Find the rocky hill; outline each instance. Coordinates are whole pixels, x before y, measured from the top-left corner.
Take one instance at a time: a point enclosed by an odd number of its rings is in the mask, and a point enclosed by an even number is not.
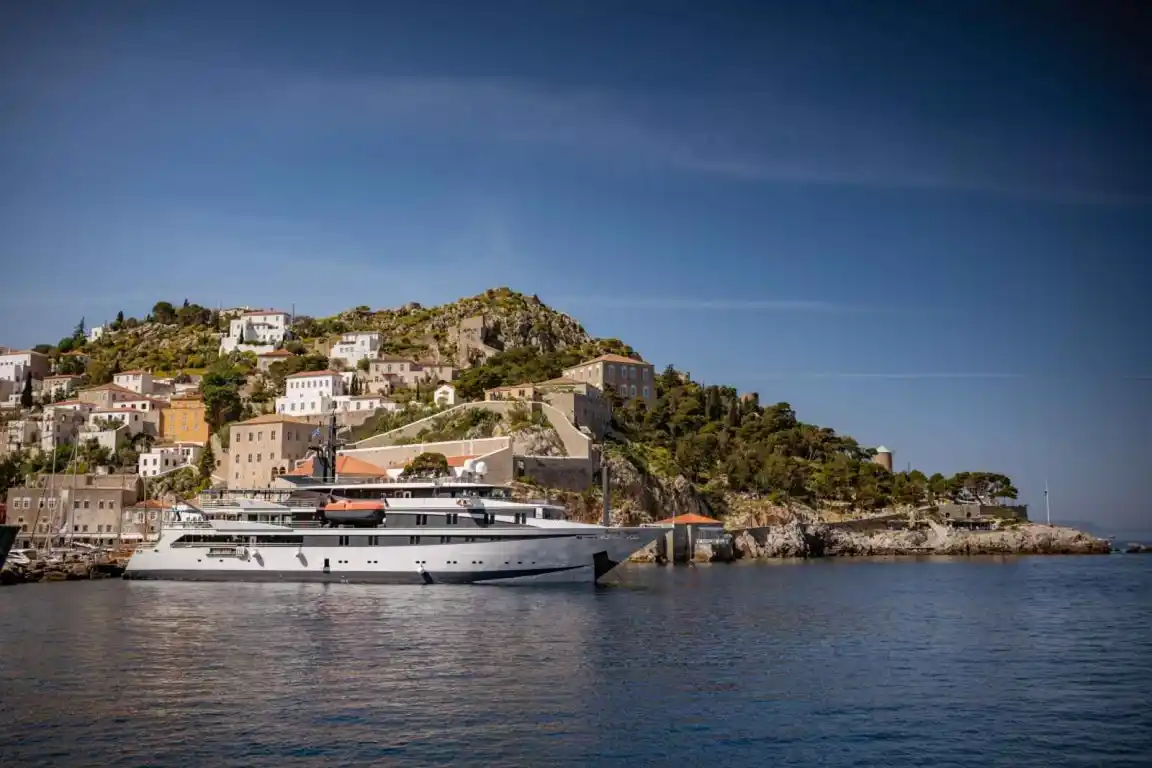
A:
[[[574,318],[549,308],[538,299],[502,287],[442,305],[427,307],[414,303],[391,309],[354,308],[329,317],[295,316],[292,329],[297,338],[284,346],[299,352],[328,349],[344,332],[374,330],[382,333],[384,353],[467,367],[480,364],[498,354],[518,350],[536,354],[551,354],[566,350],[631,352],[627,346],[615,340],[594,340]],[[227,329],[227,316],[187,301],[178,308],[163,300],[143,319],[119,315],[102,338],[90,343],[78,332],[54,344],[42,344],[36,348],[48,354],[63,372],[84,373],[87,384],[107,383],[117,371],[141,368],[164,373],[199,372],[217,361],[220,340]],[[86,364],[69,353],[80,352],[90,359]]]
[[[697,512],[752,527],[773,521],[849,518],[899,506],[910,508],[943,501],[1013,499],[1017,492],[1007,477],[988,472],[963,472],[950,477],[884,470],[872,461],[873,451],[831,429],[802,422],[785,401],[763,406],[756,395],[739,395],[734,387],[701,386],[669,366],[655,378],[657,401],[650,409],[635,399],[626,403],[609,390],[615,416],[603,451],[613,472],[614,506],[620,522],[643,522],[672,513]],[[284,345],[298,353],[323,351],[343,332],[372,329],[382,332],[384,352],[460,367],[456,390],[463,399],[481,399],[486,388],[556,377],[566,367],[607,352],[639,356],[619,339],[593,339],[574,318],[547,307],[538,298],[499,288],[428,309],[415,303],[392,309],[355,308],[327,318],[297,316],[292,324],[295,337]],[[253,362],[239,358],[218,359],[217,349],[228,317],[186,301],[179,307],[159,301],[145,320],[120,317],[99,341],[86,343],[81,328],[57,344],[41,346],[62,369],[82,373],[87,384],[105,383],[119,370],[146,368],[171,374],[208,369],[202,387],[210,404],[214,429],[266,406],[271,393],[261,386],[259,400],[246,380]],[[438,424],[436,434],[510,433],[533,453],[547,453],[558,441],[540,424]],[[362,428],[392,429],[420,416],[418,409],[375,419]],[[571,500],[578,509],[595,501],[596,488]],[[323,355],[300,356],[306,363],[325,366]],[[68,353],[80,350],[89,360]]]

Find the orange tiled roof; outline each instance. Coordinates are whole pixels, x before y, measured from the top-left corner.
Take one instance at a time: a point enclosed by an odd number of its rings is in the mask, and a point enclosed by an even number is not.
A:
[[[688,525],[723,525],[723,521],[718,520],[696,514],[689,513],[658,521],[657,524]]]
[[[133,395],[137,395],[141,394],[134,391],[113,383],[109,383],[105,384],[86,388],[80,390],[81,392],[102,391],[106,391],[121,392]]]
[[[651,365],[641,360],[627,357],[615,354],[606,354],[583,362],[572,368],[597,362],[620,363],[642,365]]]
[[[563,376],[537,383],[537,386],[548,385],[570,385],[587,384],[588,382],[581,381],[567,377]]]
[[[324,370],[316,371],[301,372],[289,375],[285,378],[292,378],[327,375],[332,376],[339,376],[341,373],[328,369]]]
[[[311,426],[317,426],[305,420],[290,417],[280,414],[265,414],[248,420],[231,425],[234,426],[245,426],[265,424],[284,423],[290,423]]]
[[[348,455],[338,455],[336,463],[336,475],[357,475],[373,477],[380,477],[386,474],[385,469]],[[314,460],[310,457],[290,472],[286,473],[287,476],[308,477],[313,476],[314,470]]]

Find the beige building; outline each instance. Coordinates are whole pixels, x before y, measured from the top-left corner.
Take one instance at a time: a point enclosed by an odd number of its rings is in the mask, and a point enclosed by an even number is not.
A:
[[[652,364],[635,359],[613,354],[606,354],[563,371],[563,377],[589,383],[604,391],[611,388],[624,400],[639,398],[651,407],[656,401],[654,368]]]
[[[312,432],[316,429],[315,425],[303,420],[276,414],[269,414],[235,424],[230,428],[228,483],[228,489],[269,487],[275,477],[293,470],[296,462],[307,454]]]
[[[295,356],[293,353],[283,349],[275,349],[257,355],[257,367],[259,371],[266,373],[270,372],[271,366],[276,363],[285,361]]]
[[[53,399],[57,397],[70,395],[75,391],[81,381],[81,377],[68,374],[59,374],[61,375],[46,376],[43,381],[42,391],[42,396],[46,399]]]
[[[370,361],[366,387],[368,393],[388,394],[398,388],[411,388],[422,382],[453,381],[458,373],[454,366],[429,363],[420,363],[406,358],[386,355]]]
[[[105,409],[110,409],[117,402],[139,399],[139,393],[114,383],[110,383],[78,390],[77,399]]]
[[[585,427],[598,439],[603,437],[611,420],[611,406],[598,388],[590,383],[565,377],[558,378],[538,383],[527,383],[485,390],[485,401],[501,401],[514,400],[543,402],[557,409],[576,427]]]
[[[51,489],[48,477],[40,477],[36,486],[11,488],[7,498],[8,516],[12,524],[20,525],[17,547],[31,546],[33,533],[38,544],[47,540],[55,544],[63,544],[67,541],[94,544],[113,544],[121,532],[123,510],[135,503],[142,493],[142,482],[136,475],[90,475],[58,477]]]

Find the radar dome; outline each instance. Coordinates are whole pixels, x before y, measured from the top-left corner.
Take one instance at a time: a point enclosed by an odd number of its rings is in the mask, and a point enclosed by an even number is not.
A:
[[[474,470],[475,474],[482,476],[486,474],[487,470],[487,466],[485,462],[481,461],[477,461],[474,466]]]

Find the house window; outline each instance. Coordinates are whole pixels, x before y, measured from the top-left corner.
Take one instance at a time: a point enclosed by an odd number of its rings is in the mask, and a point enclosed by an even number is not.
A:
[[[89,509],[90,507],[90,501],[88,500],[84,500],[84,509]]]
[[[104,501],[100,500],[99,502],[98,500],[98,509],[99,509],[103,510],[105,505]]]
[[[270,439],[275,440],[277,436],[276,430],[272,430],[270,434]]]
[[[252,454],[247,454],[247,463],[252,463]]]
[[[646,400],[649,396],[649,387],[645,385],[642,389],[642,395]]]
[[[257,452],[256,457],[256,462],[259,463],[262,461],[262,454]]]

